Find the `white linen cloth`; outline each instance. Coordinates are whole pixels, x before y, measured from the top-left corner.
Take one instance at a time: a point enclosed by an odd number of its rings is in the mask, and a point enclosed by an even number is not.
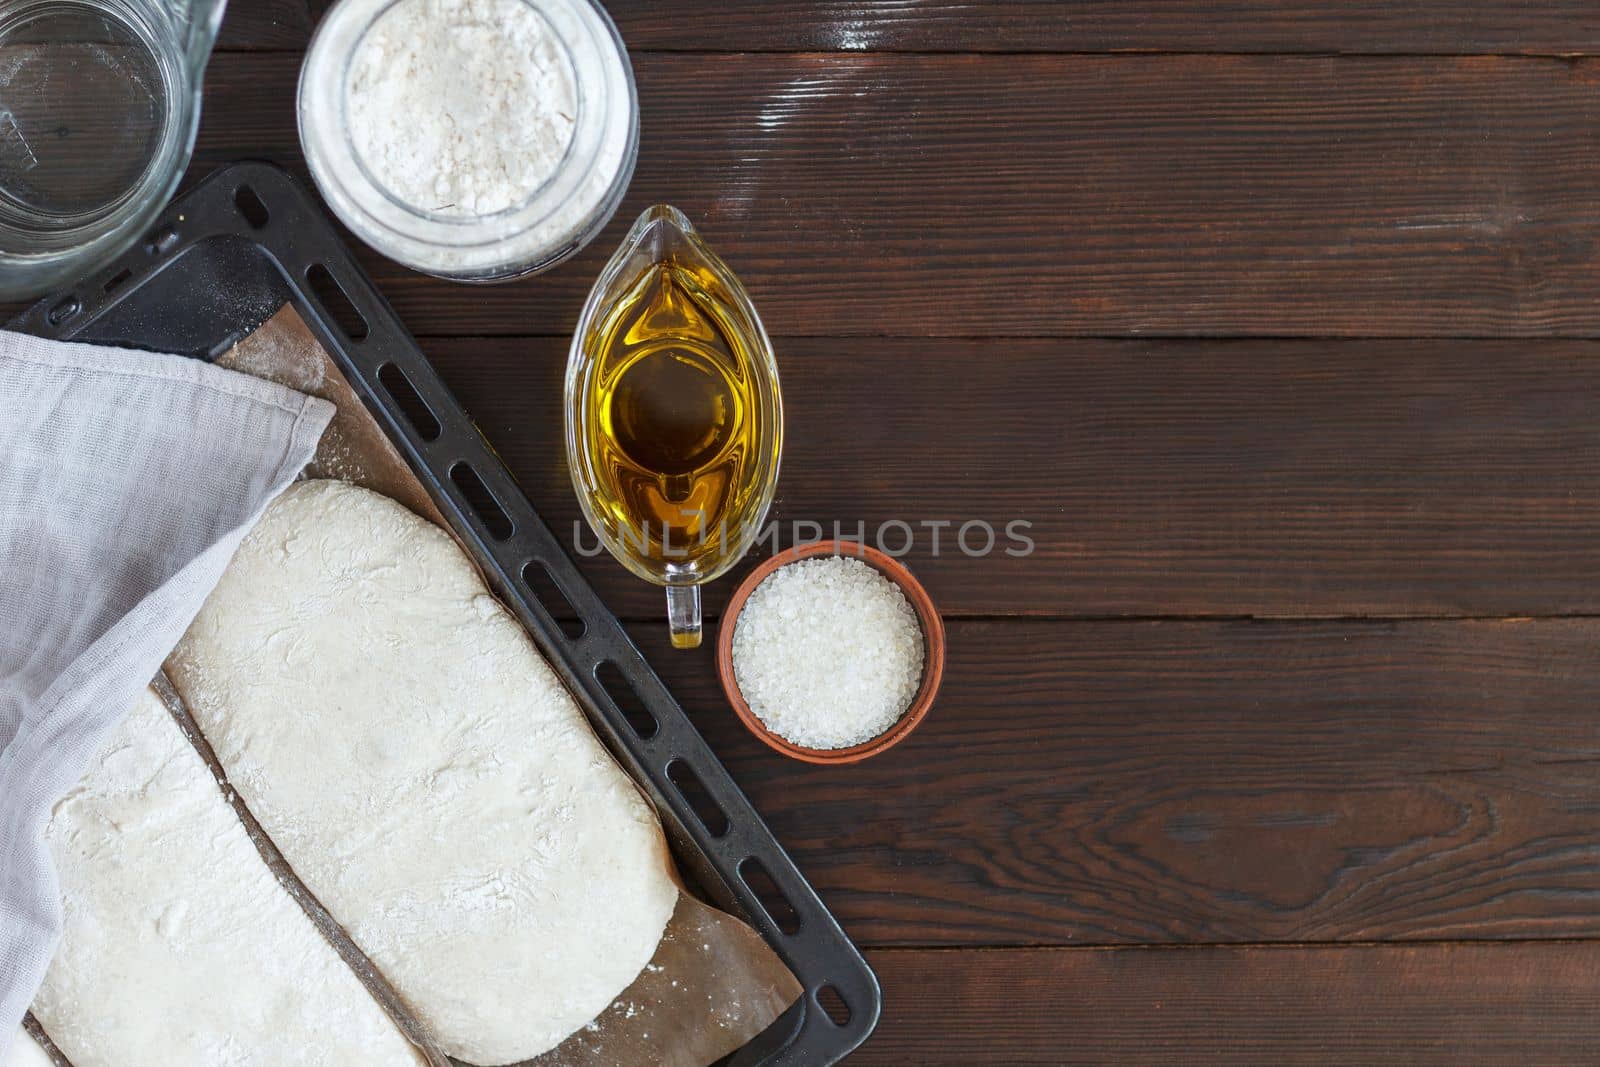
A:
[[[0,1064],[45,973],[62,924],[57,882],[41,835],[54,804],[79,780],[111,728],[121,719],[195,616],[250,525],[308,461],[334,410],[331,404],[264,381],[182,357],[51,341],[0,331]]]

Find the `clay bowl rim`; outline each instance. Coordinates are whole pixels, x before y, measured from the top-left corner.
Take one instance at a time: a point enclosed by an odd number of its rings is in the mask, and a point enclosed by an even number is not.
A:
[[[850,764],[872,757],[898,744],[919,725],[933,704],[942,680],[945,654],[945,634],[942,620],[928,593],[907,567],[885,553],[859,542],[831,539],[789,548],[770,557],[751,572],[737,588],[719,622],[716,657],[722,689],[740,720],[751,733],[777,752],[803,762],[827,765]],[[818,749],[797,745],[774,733],[752,712],[737,685],[732,663],[732,640],[740,612],[757,585],[777,569],[806,558],[837,555],[857,558],[878,570],[899,587],[916,612],[925,640],[925,659],[922,682],[909,707],[894,726],[881,735],[859,745],[838,749]]]

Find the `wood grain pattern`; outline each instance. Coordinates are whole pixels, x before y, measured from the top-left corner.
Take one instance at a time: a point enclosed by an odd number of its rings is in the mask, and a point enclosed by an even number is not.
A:
[[[877,1034],[850,1062],[851,1066],[942,1067],[1117,1064],[1121,1067],[1314,1067],[1405,1063],[1417,1067],[1503,1067],[1507,1064],[1590,1064],[1600,1029],[1600,945],[1586,944],[1098,951],[1026,950],[965,952],[889,951],[869,954],[886,988],[886,1008]]]
[[[226,8],[216,46],[221,51],[262,51],[285,50],[298,52],[307,45],[314,22],[307,0],[233,0]]]
[[[360,253],[382,288],[559,533],[577,517],[559,446],[563,349],[587,286],[636,211],[659,199],[683,206],[746,280],[778,339],[791,431],[775,518],[823,522],[1030,520],[1034,554],[973,559],[921,540],[908,560],[952,619],[946,687],[927,721],[906,744],[859,767],[824,769],[786,762],[744,733],[718,691],[710,653],[669,650],[657,596],[603,557],[582,564],[657,668],[877,968],[886,992],[882,1026],[852,1064],[1553,1064],[1591,1062],[1600,1024],[1600,619],[1094,621],[1093,616],[1596,616],[1600,293],[1600,65],[1600,9],[1577,0],[1180,4],[1007,0],[729,0],[708,12],[676,0],[609,0],[634,55],[643,106],[643,153],[628,202],[594,246],[550,276],[490,290],[448,285]],[[327,0],[234,0],[212,65],[194,175],[237,157],[270,157],[304,174],[293,118],[299,53]],[[734,582],[727,578],[707,598],[713,616]]]
[[[607,5],[631,49],[804,50],[1066,52],[1138,51],[1217,52],[1547,53],[1564,55],[1600,51],[1600,18],[1594,6],[1574,0],[1528,5],[1496,0],[1427,0],[1402,4],[1365,0],[1328,5],[1285,0],[1238,0],[1228,3],[1123,3],[1116,0],[1007,0],[977,3],[961,0],[740,0],[718,3],[715,34],[706,34],[702,8],[684,0],[612,0]]]
[[[1592,61],[1194,56],[640,55],[635,59],[643,106],[643,147],[636,178],[619,217],[586,252],[545,277],[488,290],[438,284],[366,254],[365,263],[416,334],[567,334],[589,285],[636,210],[663,199],[685,208],[750,287],[772,333],[929,336],[1187,334],[1428,335],[1590,335],[1599,330],[1600,68]],[[291,93],[299,61],[292,55],[228,54],[213,62],[197,167],[253,155],[300,165]]]
[[[664,623],[632,627],[636,640],[805,873],[855,937],[869,945],[1120,944],[1600,936],[1600,718],[1600,620],[1534,622],[1240,623],[996,621],[950,624],[944,688],[925,722],[893,751],[850,768],[811,768],[769,752],[737,723],[717,684],[709,650],[669,650]]]
[[[775,519],[786,546],[798,536],[866,533],[897,550],[905,541],[897,520],[916,528],[916,548],[905,558],[947,615],[1475,615],[1600,613],[1600,365],[1595,342],[1287,341],[1207,342],[777,338],[788,425]],[[561,397],[565,339],[430,339],[425,351],[565,543],[597,548],[580,519],[563,458]],[[602,554],[578,561],[614,611],[639,619],[659,616],[661,595]],[[974,519],[996,529],[995,548],[977,559],[961,551],[961,526]],[[744,568],[707,589],[707,609],[718,613]],[[1004,531],[1013,520],[1027,521],[1032,553]],[[972,527],[965,543],[976,554],[988,543],[982,527]]]
[[[1568,55],[1600,52],[1600,17],[1592,4],[1569,0],[1529,5],[1497,0],[1425,0],[1404,4],[1357,0],[1332,7],[1295,0],[1241,0],[1226,4],[1119,3],[1114,0],[1081,0],[1065,6],[1057,0],[912,0],[725,0],[716,6],[715,33],[706,33],[705,6],[682,0],[611,0],[606,6],[631,50],[818,51],[1178,52],[1512,53]],[[299,48],[329,0],[240,0],[227,12],[223,48]]]

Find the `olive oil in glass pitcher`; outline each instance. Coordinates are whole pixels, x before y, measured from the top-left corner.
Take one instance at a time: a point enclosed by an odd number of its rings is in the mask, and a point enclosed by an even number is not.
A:
[[[782,411],[776,368],[769,340],[743,286],[678,209],[659,204],[644,211],[598,278],[582,311],[570,351],[565,384],[566,446],[570,472],[584,515],[612,555],[638,577],[666,587],[673,645],[689,649],[701,643],[699,586],[723,574],[739,560],[757,537],[776,488],[782,442]]]

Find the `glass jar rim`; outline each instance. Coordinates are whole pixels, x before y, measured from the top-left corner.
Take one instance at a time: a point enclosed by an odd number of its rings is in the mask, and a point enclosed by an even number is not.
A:
[[[561,162],[524,200],[499,211],[482,214],[447,215],[406,203],[372,175],[349,135],[345,114],[349,71],[361,43],[375,24],[404,0],[346,0],[329,11],[314,36],[301,71],[298,92],[298,120],[302,144],[313,177],[333,211],[365,241],[393,259],[438,274],[441,258],[455,261],[443,268],[449,275],[523,273],[560,259],[588,240],[611,217],[630,179],[637,148],[638,112],[636,90],[627,54],[614,24],[595,0],[517,0],[541,19],[571,72],[578,113]],[[585,199],[594,199],[593,209],[578,211],[569,225],[555,220]],[[615,171],[605,189],[595,193],[592,178],[600,167]],[[542,229],[550,231],[542,241],[529,237]]]

